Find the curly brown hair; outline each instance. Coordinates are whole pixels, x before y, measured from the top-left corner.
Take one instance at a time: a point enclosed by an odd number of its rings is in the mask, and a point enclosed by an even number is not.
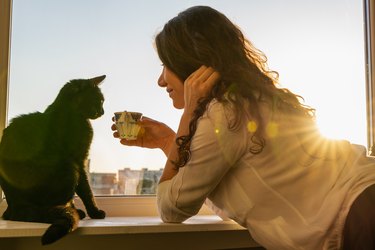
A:
[[[189,134],[176,139],[179,149],[179,160],[175,162],[176,167],[182,167],[190,160],[190,143],[195,133],[198,120],[206,110],[209,103],[214,99],[220,102],[232,102],[235,110],[234,123],[229,125],[232,130],[239,124],[245,112],[249,112],[257,124],[258,129],[253,133],[252,140],[255,146],[249,149],[253,154],[261,153],[265,145],[264,132],[264,126],[259,108],[259,99],[266,98],[272,101],[272,105],[280,110],[304,116],[313,119],[315,110],[301,103],[301,97],[284,88],[278,88],[278,73],[268,69],[266,56],[261,51],[254,47],[250,41],[246,39],[240,29],[224,15],[218,11],[208,6],[196,6],[187,9],[166,23],[161,32],[156,35],[155,41],[156,47],[160,60],[183,81],[202,65],[210,66],[220,73],[221,78],[206,97],[200,100],[189,126]]]

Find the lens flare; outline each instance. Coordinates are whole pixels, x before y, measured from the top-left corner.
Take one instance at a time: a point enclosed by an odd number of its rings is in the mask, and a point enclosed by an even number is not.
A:
[[[247,128],[250,133],[252,133],[256,132],[257,128],[257,125],[255,121],[249,121],[247,125]]]
[[[267,135],[272,138],[277,136],[278,134],[278,124],[274,122],[270,122],[267,124],[266,131]]]

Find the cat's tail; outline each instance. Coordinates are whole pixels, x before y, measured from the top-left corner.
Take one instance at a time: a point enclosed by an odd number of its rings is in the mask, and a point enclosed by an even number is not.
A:
[[[77,228],[79,221],[80,217],[77,211],[74,207],[68,206],[60,206],[50,209],[47,213],[47,221],[53,224],[49,227],[43,235],[41,240],[43,245],[50,244],[58,240]]]

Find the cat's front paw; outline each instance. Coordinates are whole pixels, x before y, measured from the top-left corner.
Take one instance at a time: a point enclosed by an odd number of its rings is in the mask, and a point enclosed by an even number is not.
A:
[[[4,213],[3,212],[2,218],[5,220],[10,220],[11,218],[11,211],[9,207],[8,207]]]
[[[90,217],[90,218],[95,219],[104,219],[106,215],[105,211],[98,209],[97,210],[93,210],[89,212],[88,213]]]
[[[78,214],[80,219],[84,219],[86,216],[85,212],[83,210],[79,209],[77,209]]]

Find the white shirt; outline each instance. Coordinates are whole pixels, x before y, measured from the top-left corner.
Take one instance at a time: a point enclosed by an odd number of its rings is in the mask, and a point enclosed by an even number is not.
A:
[[[313,125],[303,120],[277,112],[272,112],[262,103],[261,112],[266,127],[265,146],[260,154],[252,154],[249,149],[253,146],[251,129],[255,128],[250,118],[237,129],[229,129],[228,125],[234,116],[231,108],[213,100],[206,113],[199,119],[196,132],[191,143],[191,159],[173,179],[159,183],[157,195],[159,211],[163,222],[181,222],[197,213],[207,198],[214,204],[215,210],[219,211],[248,229],[254,239],[260,244],[268,249],[339,249],[346,216],[354,199],[368,186],[375,183],[375,160],[371,157],[366,157],[366,148],[343,141],[329,141],[313,131]]]

